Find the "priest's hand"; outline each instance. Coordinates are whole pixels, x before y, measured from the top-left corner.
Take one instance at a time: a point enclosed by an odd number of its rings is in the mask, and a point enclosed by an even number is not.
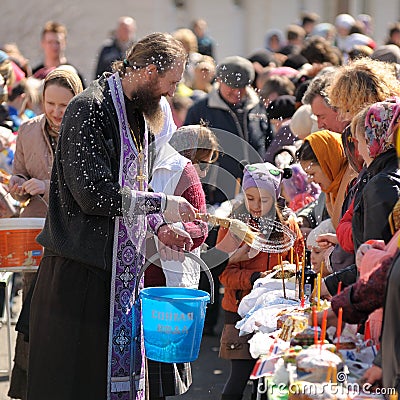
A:
[[[185,231],[179,228],[167,224],[161,226],[158,231],[157,234],[159,241],[159,251],[161,260],[165,261],[169,261],[171,260],[183,262],[185,258],[185,254],[182,252],[185,250],[189,251],[193,245],[193,242],[189,234]]]
[[[197,210],[184,198],[179,196],[167,195],[166,198],[166,207],[163,213],[164,218],[167,223],[180,222],[188,222],[192,221],[196,219],[196,214]]]

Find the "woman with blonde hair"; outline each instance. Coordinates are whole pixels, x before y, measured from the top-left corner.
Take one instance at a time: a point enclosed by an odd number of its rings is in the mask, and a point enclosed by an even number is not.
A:
[[[337,108],[340,117],[345,120],[350,120],[360,111],[366,106],[376,102],[383,101],[393,96],[400,95],[400,84],[396,77],[394,68],[391,64],[371,59],[367,57],[357,59],[346,65],[339,67],[333,78],[333,80],[326,90],[331,106]]]
[[[340,120],[351,121],[364,108],[377,102],[381,102],[400,94],[400,85],[396,77],[393,66],[388,63],[364,57],[353,61],[337,69],[329,85],[324,91],[331,107],[336,108]],[[344,130],[342,136],[342,142],[347,157],[354,170],[358,172],[358,176],[353,186],[349,190],[344,203],[342,214],[351,221],[353,210],[357,202],[356,194],[360,193],[368,180],[365,163],[358,150],[349,125]],[[338,262],[333,262],[334,270],[336,274],[326,279],[325,282],[331,282],[329,290],[331,294],[335,294],[337,290],[337,285],[340,280],[345,284],[344,277],[350,272],[348,284],[357,276],[351,271],[355,271],[354,264],[354,255],[352,263],[350,258],[344,256],[339,258],[334,250],[332,260],[335,256]],[[343,219],[340,223],[337,227],[337,237],[334,241],[328,240],[331,246],[338,242],[343,249],[344,241],[351,242],[351,228],[347,237],[341,236],[343,231]],[[346,249],[346,254],[354,253],[354,249],[350,247]]]

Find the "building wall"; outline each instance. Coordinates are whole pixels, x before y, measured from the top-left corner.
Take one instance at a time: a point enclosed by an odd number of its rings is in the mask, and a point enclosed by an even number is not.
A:
[[[52,19],[64,23],[68,29],[68,39],[67,56],[70,62],[76,66],[87,80],[92,79],[98,52],[101,45],[115,25],[119,15],[131,15],[137,20],[139,37],[155,31],[163,31],[170,32],[179,27],[188,26],[193,19],[201,17],[208,21],[210,33],[216,42],[216,55],[217,61],[228,55],[238,54],[246,56],[256,49],[264,46],[264,37],[268,29],[275,28],[284,29],[286,25],[297,21],[302,10],[311,10],[317,12],[326,22],[332,22],[337,12],[338,0],[169,0],[115,0],[111,2],[104,0],[70,0],[65,4],[48,0],[2,0],[2,21],[0,28],[0,47],[3,43],[15,42],[26,57],[30,59],[33,66],[41,61],[40,40],[41,28],[46,21]],[[396,0],[384,0],[384,8],[381,0],[347,0],[349,11],[354,14],[367,13],[373,16],[375,23],[375,39],[380,43],[385,39],[388,25],[400,18],[400,2]],[[175,7],[176,2],[184,2],[184,7]]]

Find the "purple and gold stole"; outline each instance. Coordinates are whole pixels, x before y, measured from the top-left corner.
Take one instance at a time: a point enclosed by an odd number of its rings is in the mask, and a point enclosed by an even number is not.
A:
[[[147,226],[147,214],[160,212],[161,204],[161,196],[154,193],[146,193],[139,191],[133,199],[134,204],[129,213],[115,219],[115,224],[112,275],[110,299],[110,316],[108,354],[108,400],[139,400],[145,398],[144,350],[142,334],[142,322],[140,305],[134,305],[133,298],[135,285],[143,286],[143,282],[136,282],[136,277],[145,260],[145,241]],[[132,190],[139,190],[139,183],[137,179],[138,163],[138,152],[132,140],[129,130],[121,82],[118,74],[113,74],[108,80],[112,98],[118,117],[121,140],[121,150],[119,174],[119,182],[122,188],[128,188]],[[144,157],[144,175],[148,175],[147,170],[148,135],[146,126],[145,142],[143,146]],[[148,189],[146,181],[144,190]]]

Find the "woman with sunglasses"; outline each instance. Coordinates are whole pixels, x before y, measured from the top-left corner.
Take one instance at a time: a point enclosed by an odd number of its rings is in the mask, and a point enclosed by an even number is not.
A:
[[[206,212],[205,196],[200,179],[205,177],[211,164],[218,158],[218,144],[215,136],[211,130],[200,124],[180,127],[173,135],[169,143],[158,149],[154,162],[150,184],[154,191],[182,196],[200,212]],[[150,399],[163,399],[167,396],[175,396],[185,393],[189,388],[192,382],[190,363],[162,363],[147,359]],[[150,265],[145,272],[145,287],[154,286],[184,287],[197,288],[200,277],[200,268],[198,264],[187,257],[184,262],[170,261],[161,261],[162,268],[155,265]],[[172,228],[178,232],[182,229],[189,233],[193,242],[192,248],[186,249],[200,257],[200,247],[208,236],[208,225],[199,219],[189,223],[174,223]],[[151,256],[157,252],[157,243],[149,239],[146,244],[147,257]]]

